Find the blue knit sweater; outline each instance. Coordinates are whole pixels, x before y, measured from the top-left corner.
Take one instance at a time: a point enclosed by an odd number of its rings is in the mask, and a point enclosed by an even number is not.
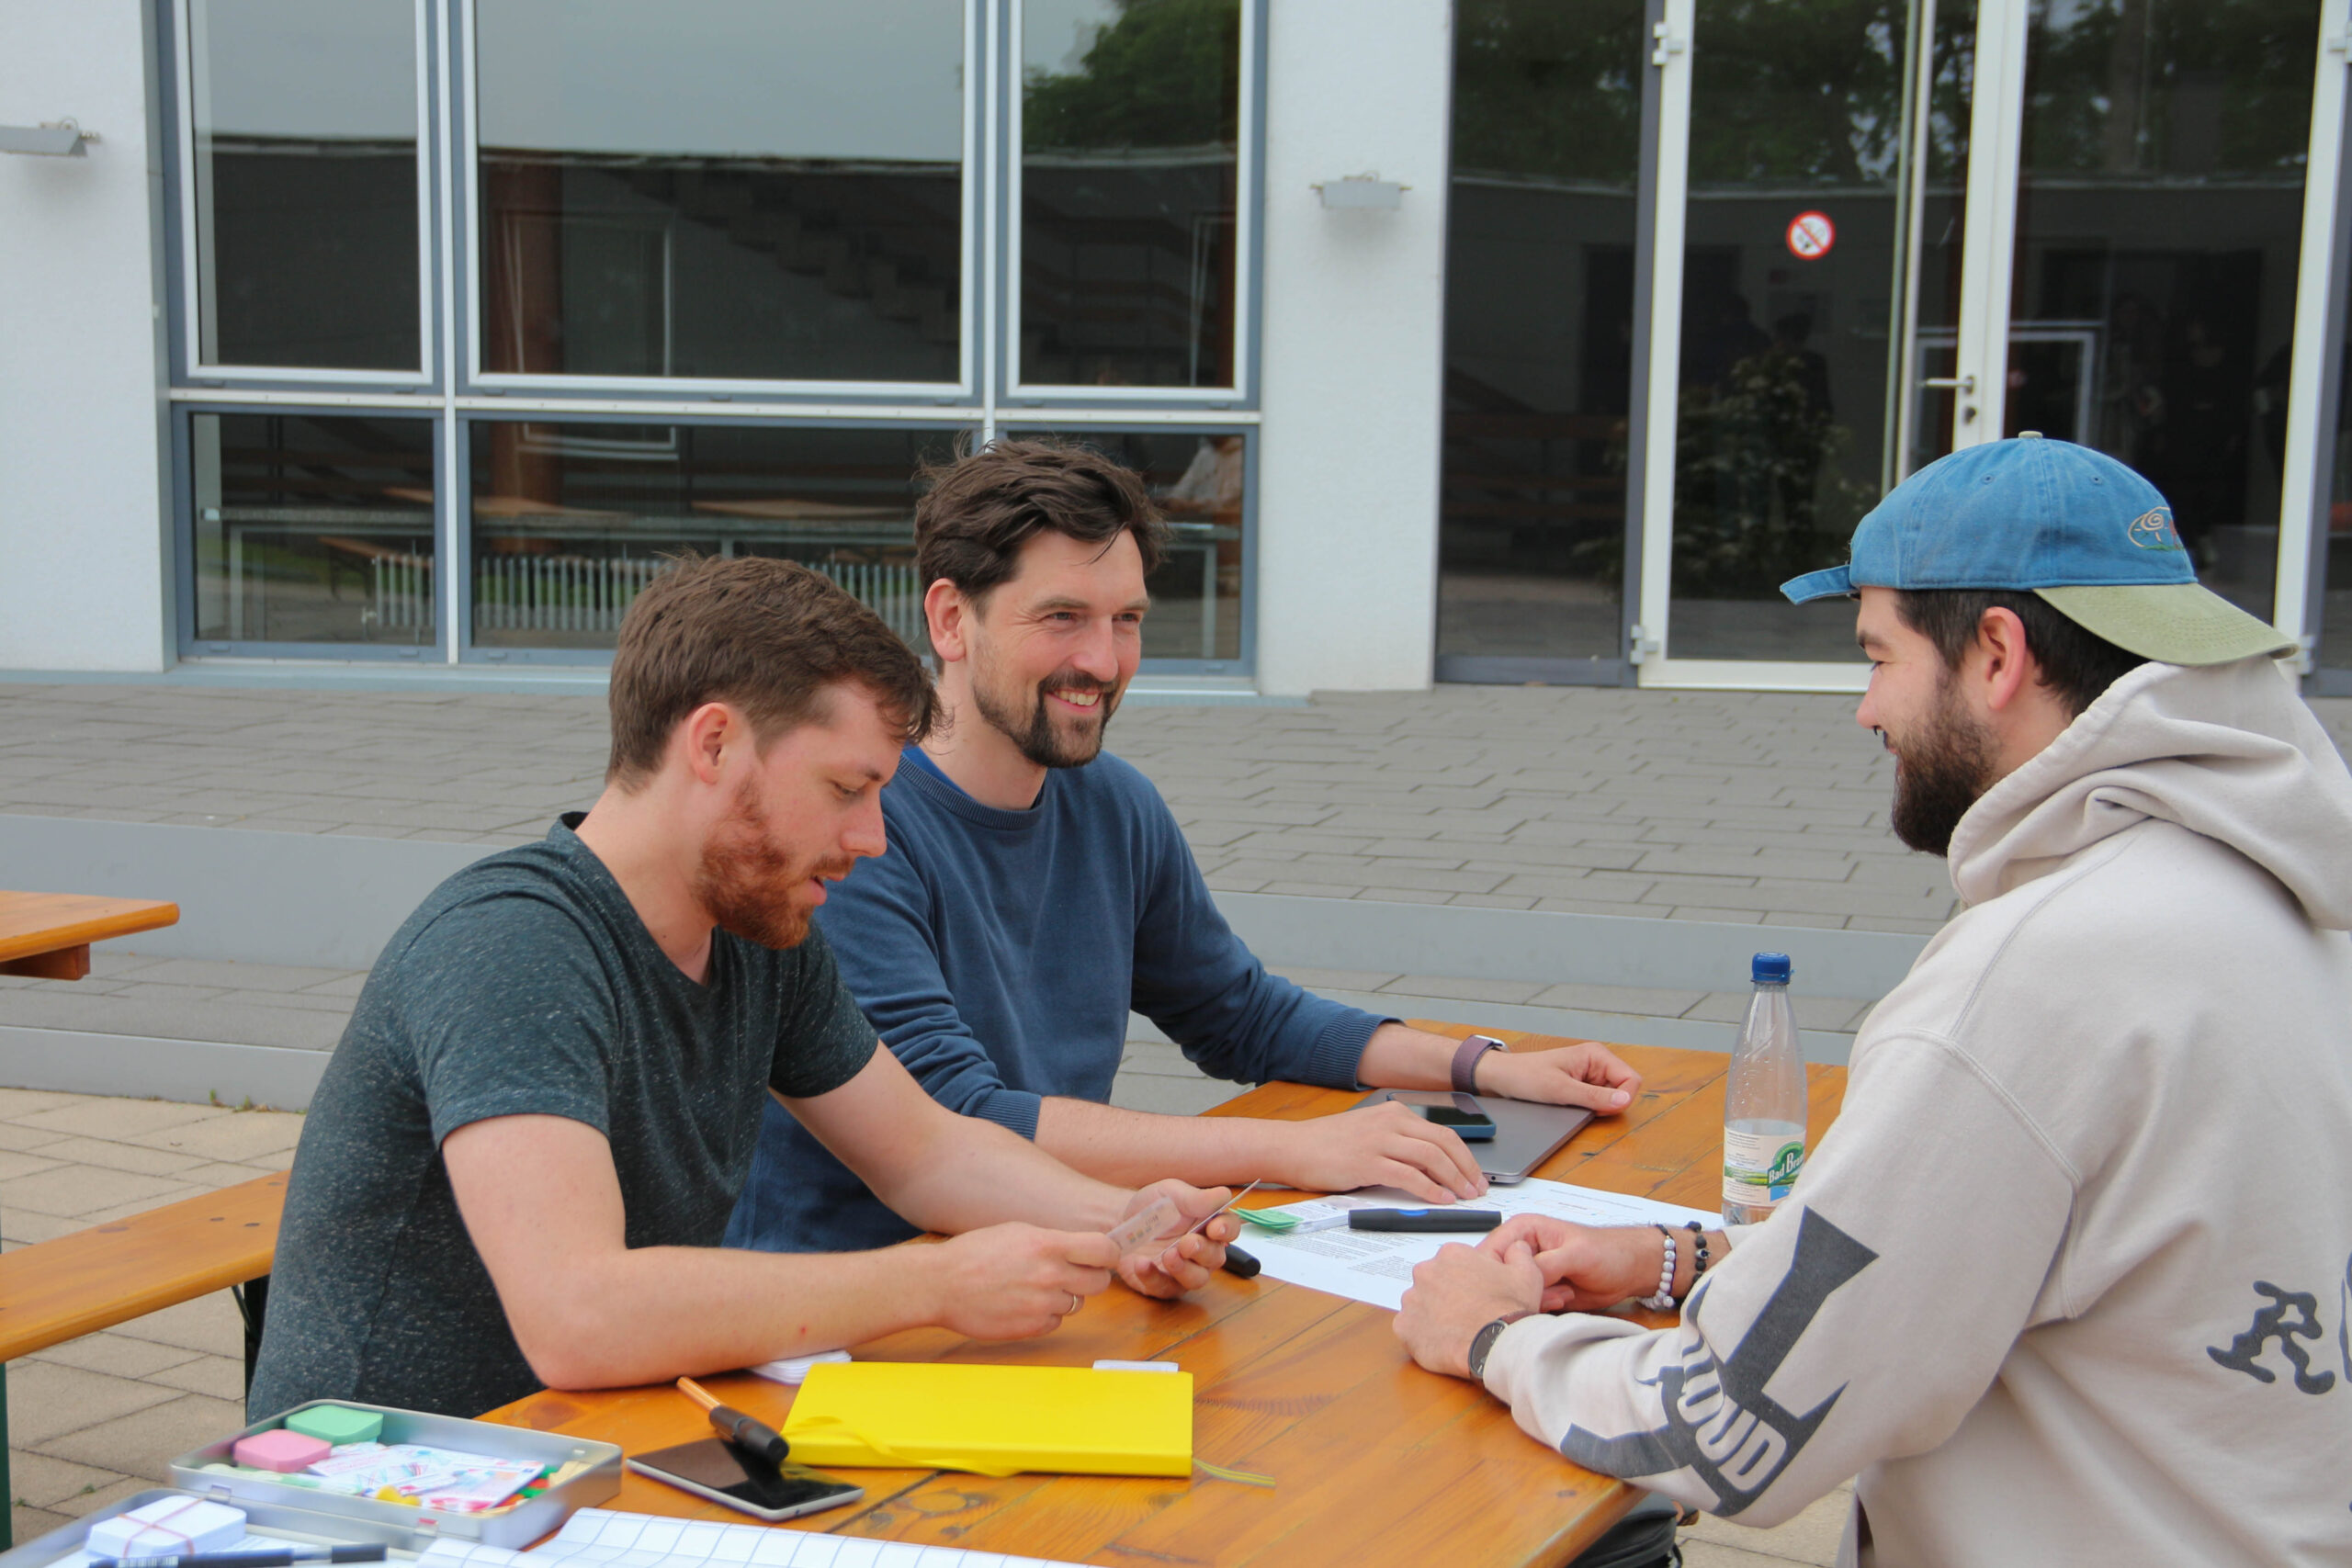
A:
[[[889,847],[834,886],[819,917],[842,976],[884,1042],[938,1101],[1034,1138],[1043,1096],[1106,1101],[1122,1058],[1130,1010],[1150,1019],[1207,1073],[1247,1084],[1280,1078],[1348,1089],[1378,1017],[1315,997],[1266,972],[1219,914],[1171,812],[1143,773],[1107,753],[1084,767],[1051,771],[1033,808],[1011,812],[976,803],[914,747],[882,795]],[[915,1233],[774,1101],[767,1103],[752,1176],[731,1218],[728,1244],[775,1251],[851,1250],[891,1244]]]

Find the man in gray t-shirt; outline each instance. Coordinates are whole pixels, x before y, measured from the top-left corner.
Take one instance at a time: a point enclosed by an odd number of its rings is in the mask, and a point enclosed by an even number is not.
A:
[[[879,789],[932,716],[930,685],[913,654],[870,612],[813,572],[778,560],[741,558],[686,563],[642,593],[623,626],[612,680],[614,757],[603,795],[537,844],[492,855],[447,881],[401,928],[378,961],[317,1095],[293,1167],[266,1335],[248,1404],[256,1418],[322,1396],[470,1416],[548,1386],[605,1387],[709,1372],[934,1324],[983,1338],[1045,1333],[1112,1279],[1165,1296],[1204,1282],[1234,1224],[1219,1216],[1202,1236],[1177,1235],[1226,1197],[1169,1181],[1136,1193],[1081,1177],[1001,1127],[945,1111],[876,1043],[808,917],[855,859],[883,848]],[[718,1247],[754,1153],[763,1093],[772,1093],[913,1224],[957,1235],[940,1247],[780,1258]],[[1124,1256],[1103,1231],[1165,1195],[1177,1204],[1159,1240]]]
[[[573,831],[583,817],[572,813],[540,843],[492,855],[450,878],[409,919],[383,953],[313,1101],[302,1137],[302,1179],[288,1194],[263,1357],[248,1401],[261,1414],[324,1395],[469,1415],[537,1389],[445,1180],[435,1180],[440,1139],[459,1127],[497,1116],[549,1114],[595,1128],[610,1144],[631,1246],[718,1246],[757,1139],[764,1088],[788,1098],[820,1097],[853,1078],[876,1049],[875,1033],[841,982],[820,931],[793,949],[771,950],[721,931],[713,940],[709,984],[694,985],[654,944],[611,874]]]

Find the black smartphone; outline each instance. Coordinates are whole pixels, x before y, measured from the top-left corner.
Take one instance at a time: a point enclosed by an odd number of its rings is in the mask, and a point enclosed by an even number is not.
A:
[[[846,1483],[816,1470],[791,1463],[774,1465],[716,1437],[626,1459],[628,1466],[653,1478],[768,1521],[778,1521],[857,1501],[863,1497],[863,1487]]]
[[[1466,1110],[1457,1105],[1406,1102],[1417,1112],[1433,1124],[1451,1128],[1465,1142],[1493,1141],[1497,1135],[1497,1124],[1481,1110]]]

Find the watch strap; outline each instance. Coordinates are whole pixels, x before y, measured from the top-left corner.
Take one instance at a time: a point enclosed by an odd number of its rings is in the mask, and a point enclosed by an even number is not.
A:
[[[1475,1076],[1476,1062],[1488,1051],[1508,1050],[1501,1041],[1487,1036],[1473,1034],[1465,1039],[1452,1058],[1450,1072],[1452,1087],[1456,1093],[1476,1094]]]
[[[1480,1327],[1474,1336],[1467,1357],[1468,1370],[1471,1379],[1482,1382],[1486,1366],[1494,1347],[1505,1328],[1521,1318],[1531,1314],[1523,1312],[1510,1314],[1493,1320]]]

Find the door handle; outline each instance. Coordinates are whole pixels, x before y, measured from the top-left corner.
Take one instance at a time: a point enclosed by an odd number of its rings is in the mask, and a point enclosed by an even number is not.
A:
[[[1955,378],[1923,378],[1919,384],[1924,389],[1955,389],[1965,395],[1973,395],[1976,384],[1976,378],[1973,374]]]

